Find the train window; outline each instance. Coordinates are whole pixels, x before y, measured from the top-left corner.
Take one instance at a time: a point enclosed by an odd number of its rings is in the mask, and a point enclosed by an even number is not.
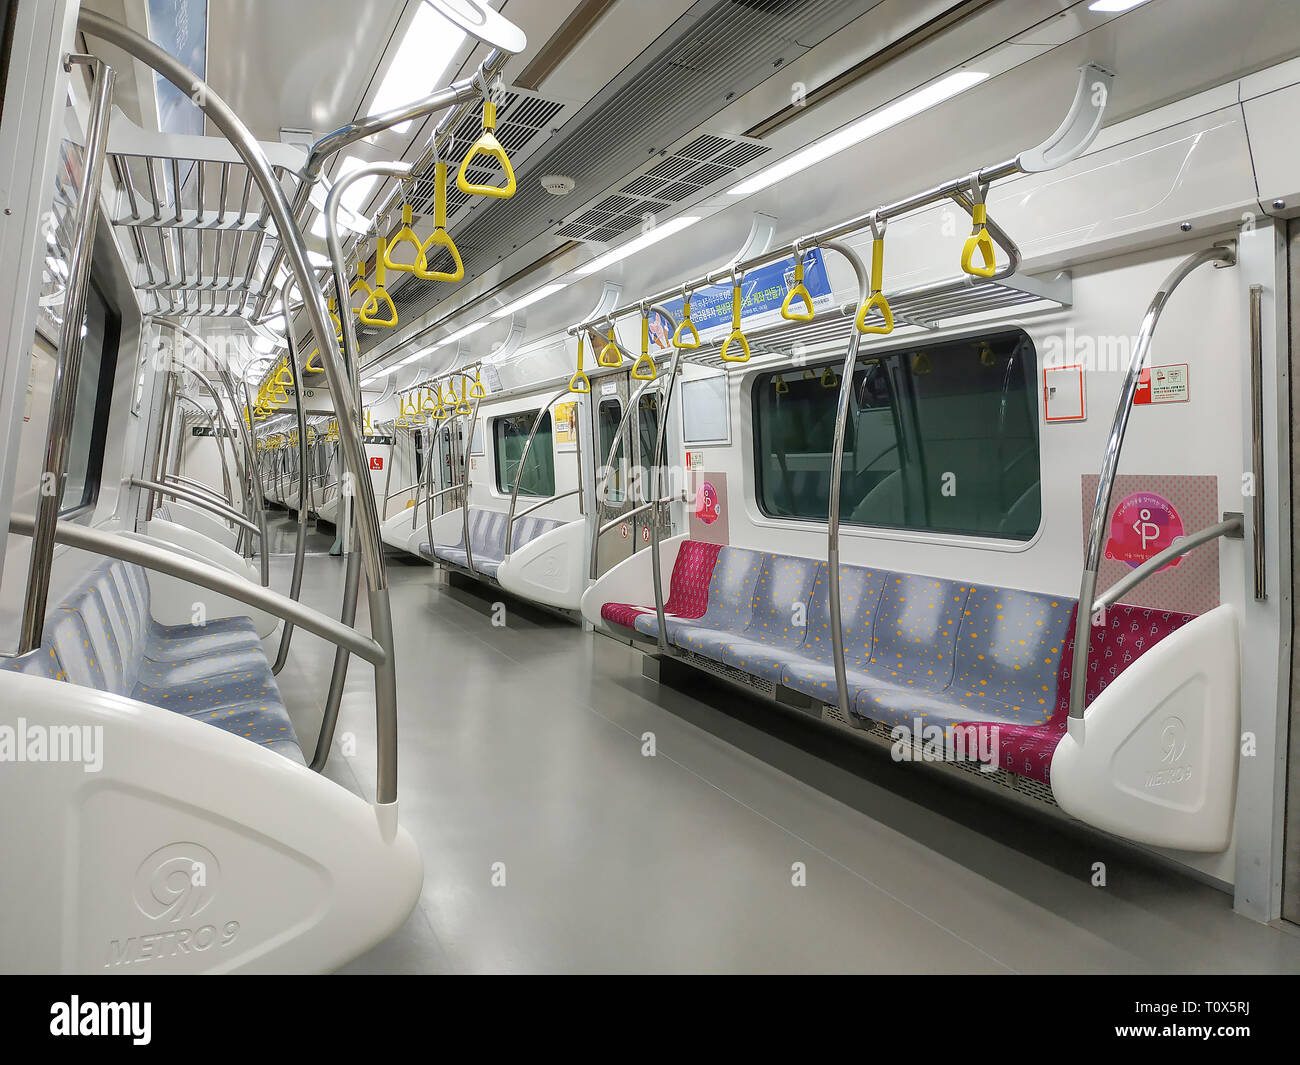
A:
[[[659,424],[659,395],[657,391],[649,391],[640,397],[638,402],[639,408],[637,414],[638,430],[639,462],[642,469],[649,470],[652,465],[657,440]]]
[[[617,397],[606,397],[601,400],[597,408],[598,438],[598,459],[603,463],[608,458],[622,417],[622,403]],[[624,449],[621,442],[605,475],[608,480],[607,485],[606,502],[612,504],[620,504],[625,501],[624,474],[625,458],[623,454]]]
[[[93,504],[98,496],[107,428],[113,389],[120,331],[120,319],[94,284],[88,287],[83,345],[77,382],[74,416],[68,450],[67,468],[60,508],[62,514]]]
[[[1035,351],[1031,339],[1019,329],[894,352],[859,362],[854,378],[841,485],[841,519],[848,524],[1027,540],[1035,534],[1041,517]],[[758,505],[768,516],[825,521],[828,505],[831,455],[839,381],[835,363],[820,367],[759,375],[753,390]]]
[[[519,469],[522,454],[538,412],[534,410],[516,413],[492,419],[497,489],[503,493],[512,492],[518,476],[520,495],[546,497],[555,493],[555,476],[551,416],[549,410],[544,414],[527,457],[527,464],[521,473]]]

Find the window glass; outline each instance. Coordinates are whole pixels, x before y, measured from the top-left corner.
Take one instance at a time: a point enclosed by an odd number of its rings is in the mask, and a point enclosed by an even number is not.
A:
[[[609,458],[622,415],[622,404],[618,398],[607,397],[601,400],[597,408],[598,438],[598,462],[603,464]],[[620,504],[625,501],[624,467],[625,461],[622,440],[614,455],[606,474],[607,480],[606,501],[610,504]]]
[[[67,455],[67,464],[60,509],[64,513],[94,503],[98,495],[119,338],[119,320],[97,288],[92,284],[87,291],[87,304],[73,418]]]
[[[1034,348],[1027,334],[1017,330],[887,353],[859,361],[853,383],[841,485],[841,519],[844,523],[1026,540],[1038,529],[1041,513]],[[770,516],[826,521],[831,457],[839,380],[835,364],[766,374],[756,378],[753,394],[758,504]]]
[[[544,414],[528,454],[526,466],[520,474],[519,467],[527,440],[538,412],[534,410],[507,415],[493,419],[493,432],[497,489],[503,493],[512,492],[518,476],[520,495],[548,497],[555,494],[554,453],[550,411]]]

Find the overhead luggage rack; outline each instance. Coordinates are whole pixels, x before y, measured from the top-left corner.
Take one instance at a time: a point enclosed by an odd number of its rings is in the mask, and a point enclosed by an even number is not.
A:
[[[890,302],[896,322],[930,332],[979,314],[1017,309],[1050,311],[1072,306],[1072,283],[1069,273],[1061,272],[1047,279],[1018,273],[1004,278],[974,281],[963,278],[938,289],[934,286],[891,294]],[[793,357],[842,347],[855,329],[856,303],[847,303],[808,322],[781,321],[746,333],[755,357],[768,356]],[[725,371],[745,363],[729,364],[719,357],[724,338],[705,342],[699,349],[682,349],[682,361]]]
[[[150,295],[145,304],[149,312],[217,317],[244,317],[252,299],[259,299],[269,283],[266,271],[261,269],[263,249],[279,240],[270,220],[270,209],[247,166],[225,138],[155,134],[134,125],[119,112],[113,114],[107,155],[124,194],[114,226],[129,229],[143,268],[136,281],[137,290]],[[260,144],[286,197],[293,198],[299,187],[298,173],[306,156],[300,147],[277,143]]]

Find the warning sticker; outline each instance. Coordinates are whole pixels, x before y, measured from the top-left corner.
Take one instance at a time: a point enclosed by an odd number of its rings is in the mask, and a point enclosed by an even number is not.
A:
[[[1171,364],[1150,367],[1142,371],[1134,398],[1134,405],[1145,404],[1183,403],[1189,401],[1189,364]]]

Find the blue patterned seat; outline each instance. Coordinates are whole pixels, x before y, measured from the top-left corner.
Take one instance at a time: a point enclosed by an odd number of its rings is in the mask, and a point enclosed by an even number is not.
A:
[[[148,580],[141,568],[118,561],[107,561],[91,572],[46,618],[41,648],[6,667],[125,696],[210,723],[303,763],[303,755],[252,621],[246,618],[221,619],[197,626],[160,626],[150,617]]]
[[[468,517],[470,546],[474,571],[486,576],[495,578],[505,557],[505,548],[507,513],[471,506]],[[513,552],[544,533],[565,524],[558,520],[527,516],[516,519],[511,547]],[[438,544],[433,549],[433,557],[463,568],[469,568],[470,560],[464,546],[463,526],[456,543],[451,545]],[[430,557],[428,541],[419,546],[420,555]]]
[[[840,566],[840,576],[846,675],[850,707],[854,715],[889,724],[909,724],[916,718],[941,724],[985,720],[1036,727],[1049,719],[1074,600],[857,566]],[[708,579],[707,598],[700,617],[665,617],[671,644],[832,704],[837,699],[826,564],[807,558],[722,547]],[[634,607],[619,618],[643,636],[657,636],[656,614],[647,607]]]

